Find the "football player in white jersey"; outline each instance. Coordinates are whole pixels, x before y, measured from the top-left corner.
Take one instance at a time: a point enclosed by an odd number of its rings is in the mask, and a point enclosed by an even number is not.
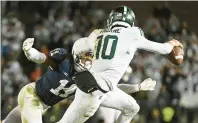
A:
[[[97,29],[92,32],[88,37],[88,39],[81,42],[79,46],[76,45],[77,48],[73,48],[74,55],[79,56],[84,53],[91,51],[94,51],[94,58],[91,69],[83,74],[88,76],[86,78],[80,77],[86,81],[90,84],[81,83],[80,80],[75,82],[79,89],[77,89],[73,103],[70,106],[59,123],[80,123],[84,122],[95,113],[99,106],[104,106],[122,111],[117,120],[117,123],[130,123],[133,117],[138,113],[140,108],[135,99],[118,88],[117,85],[134,56],[135,52],[139,49],[141,49],[162,54],[169,54],[175,46],[179,46],[183,48],[183,45],[178,41],[174,39],[165,43],[157,43],[149,40],[144,37],[141,29],[134,26],[135,16],[132,10],[126,6],[122,6],[115,9],[111,12],[107,21],[107,29]],[[95,79],[95,85],[92,83]],[[93,88],[88,86],[93,85]],[[92,79],[91,74],[93,77]]]

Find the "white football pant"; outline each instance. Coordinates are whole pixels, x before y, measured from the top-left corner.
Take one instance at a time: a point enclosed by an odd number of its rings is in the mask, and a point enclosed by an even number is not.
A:
[[[111,91],[105,94],[98,90],[93,92],[90,94],[85,93],[83,92],[79,89],[77,89],[74,100],[63,116],[61,120],[57,123],[82,123],[86,121],[89,118],[94,115],[94,114],[100,106],[116,109],[121,111],[121,113],[118,118],[117,121],[117,123],[130,123],[130,122],[134,116],[138,113],[140,108],[135,99],[121,90],[116,86],[114,86],[112,91]]]
[[[50,107],[46,105],[39,99],[40,98],[36,95],[35,88],[35,83],[33,83],[35,82],[31,83],[23,87],[19,93],[18,98],[18,103],[20,107],[21,115],[21,117],[22,123],[42,123],[42,114]]]
[[[19,105],[15,107],[7,116],[2,122],[3,123],[21,123],[21,114]]]
[[[100,120],[101,118],[104,122],[105,123],[115,123],[117,119],[121,112],[118,110],[117,110],[110,108],[102,107],[100,106],[97,112],[97,116],[98,116]]]

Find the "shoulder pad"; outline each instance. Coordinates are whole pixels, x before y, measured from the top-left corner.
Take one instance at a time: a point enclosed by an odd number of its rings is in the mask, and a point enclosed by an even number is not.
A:
[[[137,33],[135,34],[138,34],[142,36],[144,36],[144,33],[141,28],[137,27],[132,27],[131,29]]]
[[[76,40],[74,44],[81,42],[88,39],[88,37],[83,37],[81,38],[77,40]]]
[[[49,56],[54,60],[58,62],[60,62],[66,58],[68,58],[66,57],[70,54],[67,52],[68,51],[62,48],[57,48],[55,49],[51,51],[50,50]]]
[[[103,33],[105,30],[106,29],[96,29],[93,31],[97,34]]]
[[[126,30],[128,33],[129,31],[131,35],[140,36],[144,36],[144,33],[141,28],[137,27],[132,27],[130,28],[126,28]]]

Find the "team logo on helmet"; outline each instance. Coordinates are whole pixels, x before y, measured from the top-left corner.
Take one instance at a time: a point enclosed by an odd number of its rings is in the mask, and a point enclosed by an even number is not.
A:
[[[129,8],[125,6],[121,6],[119,7],[115,8],[117,9],[112,10],[110,14],[109,13],[109,18],[107,20],[107,25],[110,30],[114,28],[115,27],[126,27],[124,28],[132,27],[134,25],[135,17],[135,16],[132,10]]]

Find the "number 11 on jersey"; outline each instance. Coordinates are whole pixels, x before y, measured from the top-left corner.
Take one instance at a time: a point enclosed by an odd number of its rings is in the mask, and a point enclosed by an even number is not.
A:
[[[97,38],[98,40],[98,44],[96,50],[96,59],[99,59],[99,56],[101,55],[101,58],[104,59],[112,59],[114,57],[117,45],[118,37],[115,35],[108,35],[104,37],[104,35],[102,35]],[[111,45],[108,43],[112,43],[110,48],[110,52],[108,55],[106,52],[108,48],[108,45]],[[101,54],[100,53],[101,49],[102,50]],[[102,44],[103,42],[103,46]]]

